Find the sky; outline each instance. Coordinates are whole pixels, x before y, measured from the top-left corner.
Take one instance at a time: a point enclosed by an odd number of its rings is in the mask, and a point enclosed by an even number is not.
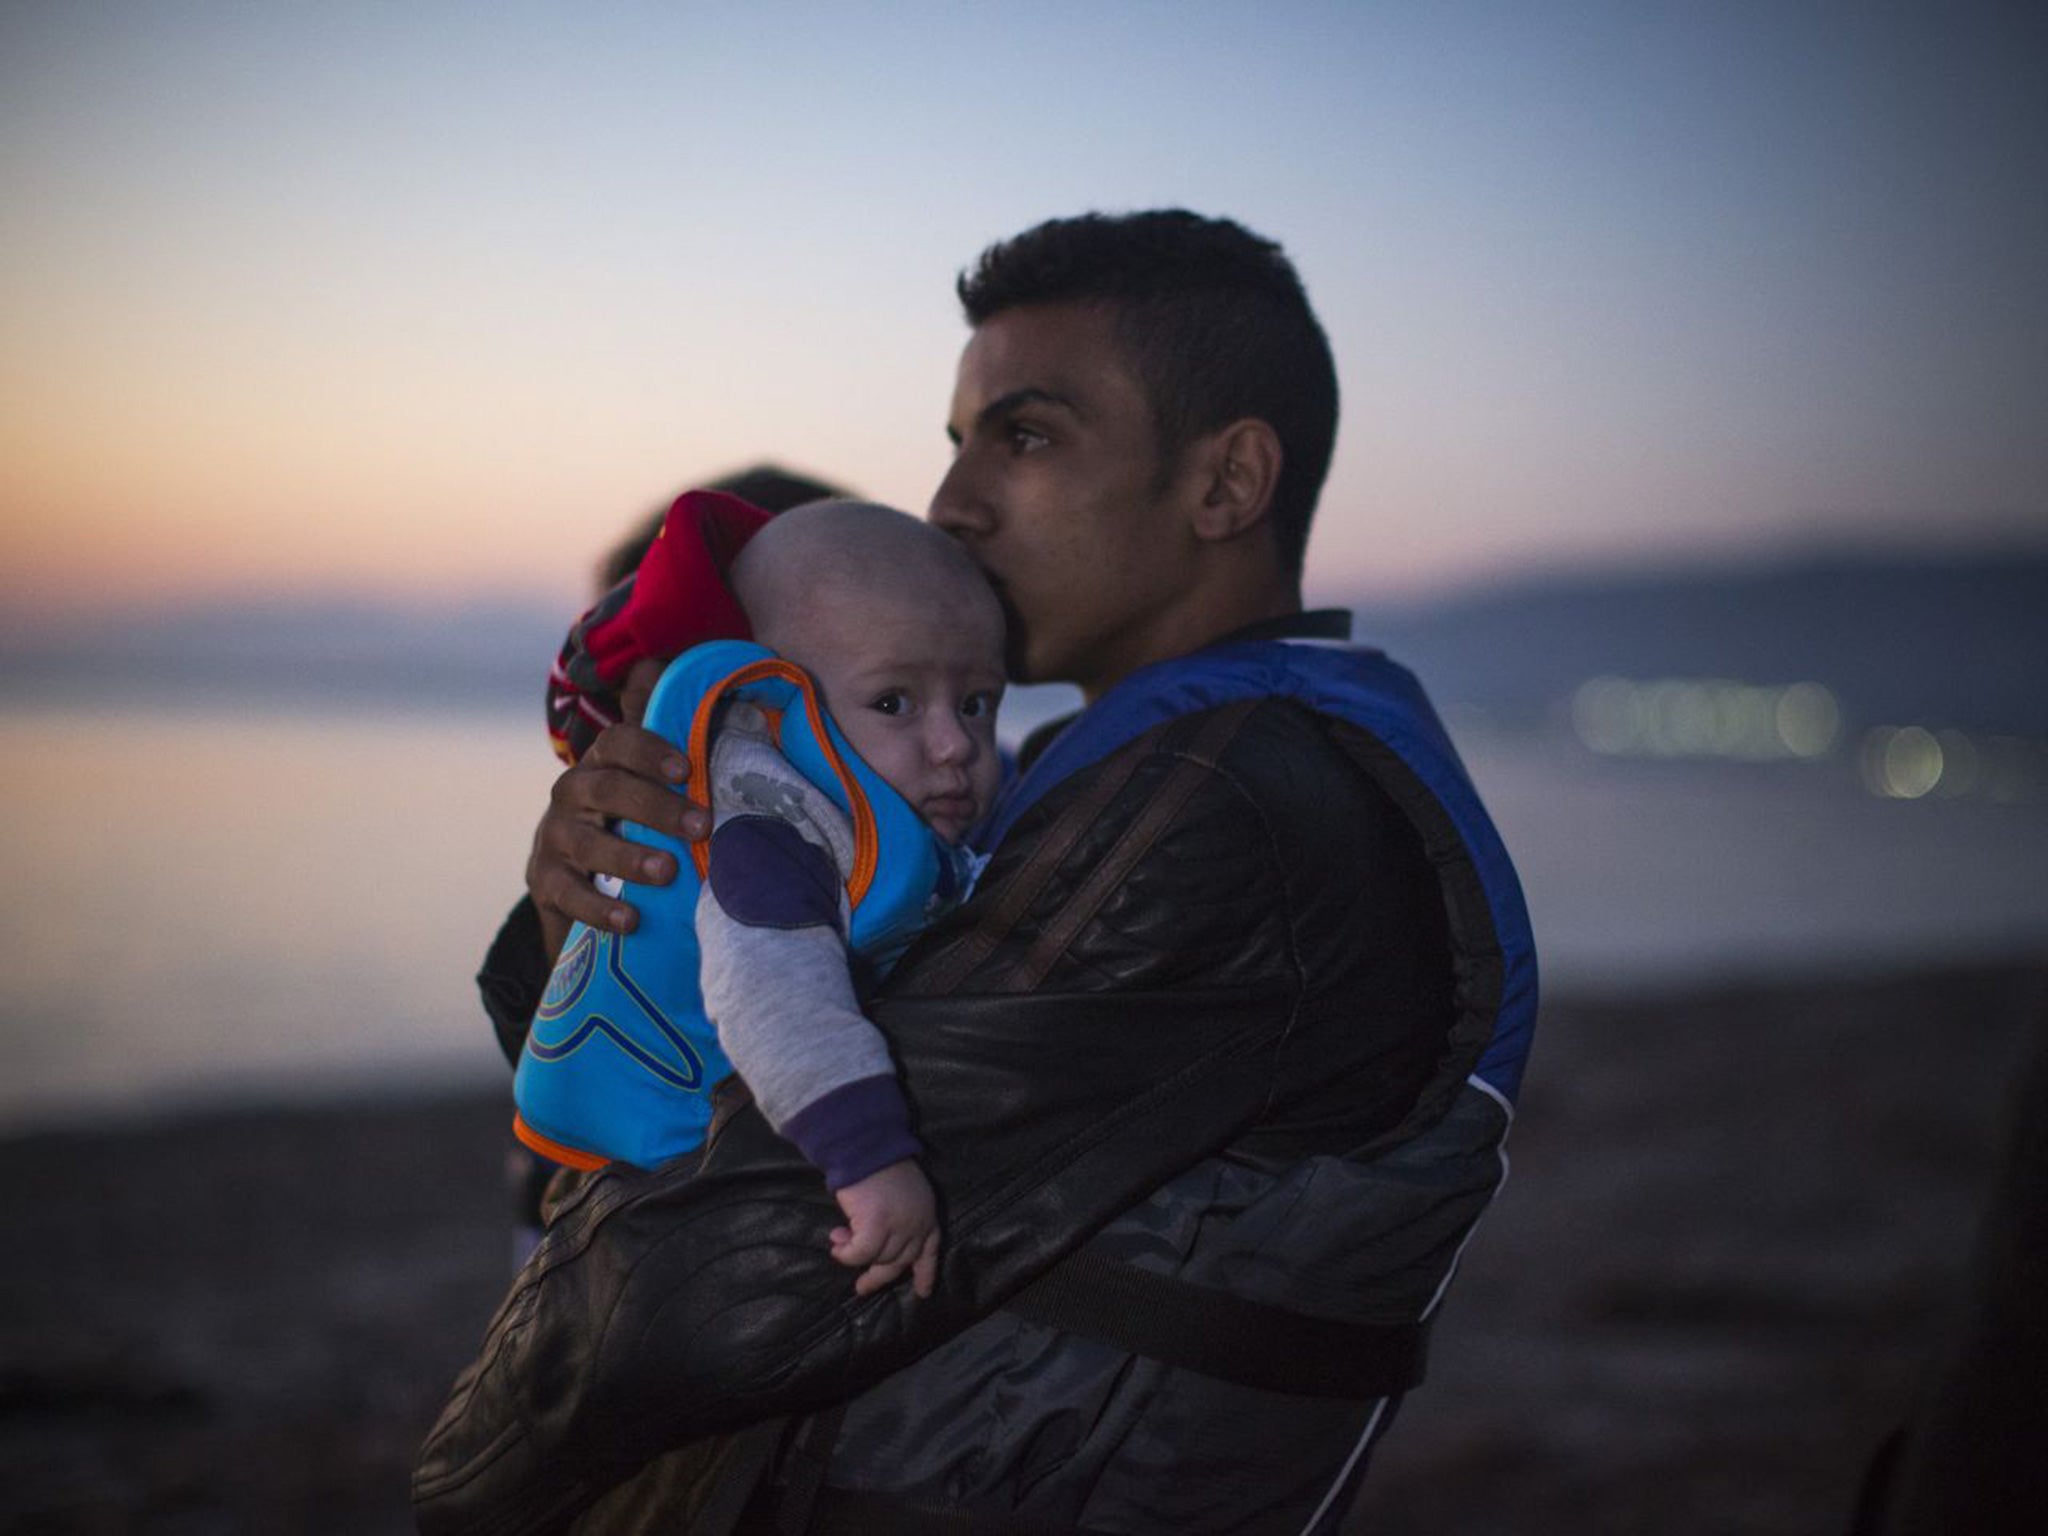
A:
[[[946,465],[945,411],[964,330],[950,285],[983,246],[1050,215],[1171,205],[1235,217],[1287,246],[1332,337],[1345,402],[1336,458],[1312,545],[1310,592],[1410,598],[1535,570],[1768,555],[1825,546],[2048,538],[2048,10],[2029,3],[1349,3],[733,4],[137,3],[13,0],[0,8],[0,585],[9,618],[278,594],[583,598],[595,554],[630,521],[686,486],[765,457],[919,510]]]

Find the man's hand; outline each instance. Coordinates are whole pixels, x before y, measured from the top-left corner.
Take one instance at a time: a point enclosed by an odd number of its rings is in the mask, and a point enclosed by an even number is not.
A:
[[[611,823],[627,819],[688,842],[710,835],[710,815],[702,807],[673,791],[688,779],[685,755],[666,739],[635,724],[614,725],[601,733],[583,759],[556,779],[549,808],[536,829],[526,874],[550,957],[558,953],[574,921],[615,933],[631,932],[639,920],[632,906],[595,888],[592,877],[605,876],[645,884],[667,884],[677,873],[673,856],[624,839],[611,830]],[[642,706],[661,663],[638,663],[626,682],[630,702]]]
[[[903,1160],[836,1191],[835,1197],[850,1223],[830,1233],[831,1256],[841,1264],[863,1270],[854,1287],[857,1295],[867,1295],[910,1272],[916,1296],[930,1297],[935,1284],[940,1239],[934,1195],[928,1180],[914,1161]]]

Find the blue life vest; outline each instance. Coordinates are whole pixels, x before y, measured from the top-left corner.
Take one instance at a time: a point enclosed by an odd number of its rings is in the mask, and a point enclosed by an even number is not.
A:
[[[1169,719],[1246,699],[1281,696],[1358,727],[1377,745],[1360,762],[1416,827],[1443,886],[1459,980],[1460,1021],[1453,1035],[1473,1033],[1477,1064],[1470,1075],[1511,1106],[1518,1094],[1535,1024],[1538,974],[1530,921],[1514,867],[1439,719],[1413,675],[1378,651],[1313,640],[1231,642],[1141,669],[1122,680],[1077,718],[1008,786],[978,844],[993,851],[1022,814],[1059,783]]]
[[[534,1150],[573,1167],[593,1168],[615,1159],[648,1168],[700,1145],[711,1114],[710,1089],[733,1070],[704,1011],[695,913],[709,858],[706,844],[687,844],[633,823],[622,823],[621,836],[674,854],[679,874],[669,885],[629,888],[640,921],[631,935],[615,936],[578,923],[571,929],[539,1007],[515,1076],[515,1133]],[[929,921],[934,894],[958,899],[966,854],[946,844],[852,749],[826,711],[811,680],[801,669],[751,642],[717,641],[694,647],[669,666],[649,700],[644,725],[687,751],[690,785],[700,796],[710,781],[710,746],[716,708],[725,699],[749,700],[767,713],[784,757],[850,817],[856,864],[848,879],[849,947],[880,975]]]

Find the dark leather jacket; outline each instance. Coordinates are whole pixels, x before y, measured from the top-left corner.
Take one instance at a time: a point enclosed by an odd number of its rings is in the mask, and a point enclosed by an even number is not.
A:
[[[1452,955],[1458,906],[1364,732],[1281,699],[1182,716],[1056,789],[1016,824],[972,900],[914,947],[871,1012],[897,1053],[943,1213],[938,1293],[920,1302],[903,1284],[857,1300],[825,1241],[839,1217],[817,1174],[748,1109],[726,1123],[691,1176],[607,1173],[568,1204],[506,1301],[428,1441],[414,1483],[423,1532],[552,1530],[666,1450],[850,1399],[825,1482],[1097,1531],[1322,1531],[1342,1518],[1383,1403],[1281,1393],[1172,1367],[1005,1312],[1005,1303],[1076,1249],[1319,1317],[1405,1323],[1433,1309],[1465,1235],[1498,1184],[1506,1107],[1465,1081],[1486,1042],[1485,976]]]

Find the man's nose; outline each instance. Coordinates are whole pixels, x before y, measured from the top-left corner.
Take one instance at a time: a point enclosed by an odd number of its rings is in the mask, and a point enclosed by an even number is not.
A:
[[[976,486],[976,478],[970,457],[965,451],[957,455],[934,493],[928,511],[928,521],[948,533],[957,536],[987,532],[991,525],[989,511]]]

